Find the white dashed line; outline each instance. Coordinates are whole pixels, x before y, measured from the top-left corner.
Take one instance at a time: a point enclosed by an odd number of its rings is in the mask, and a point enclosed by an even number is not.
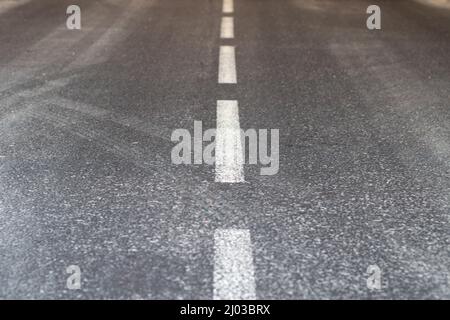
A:
[[[213,296],[215,300],[256,300],[256,295],[251,241],[249,229],[217,229],[214,235],[215,246]],[[243,165],[244,157],[239,119],[238,100],[217,100],[217,122],[215,156],[215,181],[223,183],[245,182]],[[237,84],[235,46],[220,46],[218,84]],[[221,39],[234,39],[234,17],[222,17],[220,35]],[[223,13],[233,13],[233,0],[223,0]]]
[[[219,61],[218,80],[218,84],[236,84],[237,82],[236,70],[235,53],[235,46],[221,46],[220,49]]]
[[[233,13],[234,9],[233,0],[223,0],[223,13]]]
[[[215,157],[215,182],[230,183],[244,182],[243,155],[239,119],[238,102],[234,100],[219,100],[217,103],[217,121]]]
[[[217,229],[214,235],[215,248],[214,265],[214,300],[256,300],[254,271],[250,233],[247,229]]]
[[[223,39],[230,39],[234,38],[234,21],[233,17],[222,17],[221,24],[221,32],[220,37]]]

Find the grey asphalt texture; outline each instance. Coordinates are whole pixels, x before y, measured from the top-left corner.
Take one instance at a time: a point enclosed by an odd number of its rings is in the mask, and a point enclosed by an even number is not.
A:
[[[245,228],[251,231],[257,299],[450,299],[450,9],[415,1],[375,1],[382,9],[382,30],[369,31],[366,27],[366,9],[372,0],[235,0],[235,40],[220,40],[221,0],[76,0],[82,11],[82,30],[66,29],[66,8],[75,1],[30,0],[1,11],[8,1],[0,2],[0,298],[39,299],[211,299],[213,295],[214,231],[218,228]],[[259,176],[259,166],[245,165],[245,183],[223,184],[214,182],[214,165],[172,165],[170,133],[177,128],[193,129],[194,120],[202,120],[204,128],[215,128],[217,99],[238,99],[241,128],[280,129],[280,170],[276,176]],[[238,84],[217,85],[219,45],[235,44]],[[79,265],[83,273],[81,290],[66,289],[66,266]],[[366,269],[371,265],[378,265],[382,272],[382,290],[368,290]]]

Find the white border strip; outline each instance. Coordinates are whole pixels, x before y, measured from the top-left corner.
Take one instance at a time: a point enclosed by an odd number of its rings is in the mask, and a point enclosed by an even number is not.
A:
[[[214,262],[214,300],[256,300],[254,270],[250,232],[246,229],[216,229],[214,236],[214,247],[215,251]]]
[[[230,183],[244,182],[243,155],[239,118],[238,103],[236,100],[219,100],[217,103],[217,124],[216,137],[215,160],[215,182]]]
[[[222,9],[223,13],[233,13],[234,9],[234,5],[233,0],[223,0],[223,7]]]
[[[234,18],[232,17],[222,17],[221,22],[221,30],[220,37],[223,39],[233,39],[234,37]]]
[[[219,62],[218,79],[218,84],[237,84],[236,68],[235,51],[235,46],[220,46]]]

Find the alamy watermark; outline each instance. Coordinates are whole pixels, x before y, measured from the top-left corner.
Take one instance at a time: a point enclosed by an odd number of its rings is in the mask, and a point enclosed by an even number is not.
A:
[[[67,278],[66,283],[66,287],[70,290],[77,290],[81,288],[81,270],[79,266],[77,265],[71,265],[66,268],[66,273],[71,275]]]
[[[220,129],[221,135],[237,136],[236,131],[239,131],[242,149],[243,163],[252,165],[261,164],[260,175],[274,175],[278,173],[279,169],[279,129],[247,129],[247,130],[231,128]],[[194,164],[206,164],[211,165],[215,164],[216,135],[217,130],[213,128],[204,131],[202,121],[194,121],[194,131],[192,136],[190,131],[186,129],[177,129],[172,132],[171,141],[178,143],[172,148],[171,157],[172,164],[183,164],[187,165]],[[222,141],[227,139],[219,139]]]
[[[367,288],[370,290],[381,290],[381,275],[382,275],[380,267],[376,265],[369,265],[367,269],[367,273],[368,277],[366,281]]]
[[[366,13],[371,15],[367,18],[366,25],[368,30],[380,30],[381,28],[381,10],[379,6],[377,5],[371,5],[367,8]]]
[[[81,28],[81,10],[79,6],[77,5],[71,5],[67,7],[66,12],[69,15],[66,21],[66,27],[70,30],[80,30]]]

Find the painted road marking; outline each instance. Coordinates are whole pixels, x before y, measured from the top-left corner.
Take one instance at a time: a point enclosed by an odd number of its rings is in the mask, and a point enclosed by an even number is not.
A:
[[[223,39],[230,39],[234,38],[234,21],[233,17],[222,17],[221,24],[221,32],[220,37]]]
[[[215,182],[231,183],[244,182],[243,158],[243,154],[239,119],[238,102],[234,100],[219,100],[217,103],[217,124],[216,137],[215,160]]]
[[[237,82],[236,70],[235,53],[235,46],[221,46],[220,49],[219,60],[218,83],[221,84],[236,84]]]
[[[23,5],[29,2],[31,0],[2,0],[4,1],[0,1],[0,14],[3,14],[10,10]]]
[[[215,251],[214,260],[214,290],[213,295],[215,300],[256,300],[254,270],[250,232],[246,229],[216,229],[214,236],[214,247]]]
[[[234,5],[233,0],[223,0],[223,13],[233,13],[234,9]]]

